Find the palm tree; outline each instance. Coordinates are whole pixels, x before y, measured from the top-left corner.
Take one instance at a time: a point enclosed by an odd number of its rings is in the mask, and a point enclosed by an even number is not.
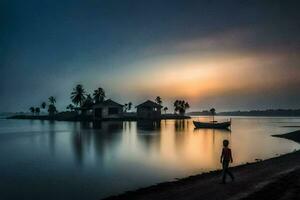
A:
[[[86,99],[84,101],[83,106],[87,107],[91,107],[92,106],[94,102],[93,103],[93,99],[89,93],[86,97]]]
[[[54,116],[54,115],[57,111],[55,105],[54,104],[50,104],[48,107],[48,112],[50,116]]]
[[[105,97],[105,92],[103,88],[99,87],[98,89],[94,90],[93,96],[96,103],[103,102]]]
[[[130,110],[131,110],[132,106],[132,102],[128,102],[130,103],[125,103],[124,106],[124,112],[126,112]]]
[[[81,106],[85,100],[85,91],[82,85],[80,84],[78,84],[74,89],[73,87],[73,92],[71,94],[71,98],[72,102],[76,105],[80,105]]]
[[[35,108],[34,107],[30,107],[29,109],[32,114],[34,114],[35,110]]]
[[[211,108],[210,111],[211,114],[213,118],[212,122],[213,121],[214,124],[214,116],[216,115],[216,111],[215,108]]]
[[[46,102],[42,102],[41,107],[43,109],[47,108],[46,107]]]
[[[131,110],[132,104],[131,102],[127,102],[129,103],[125,103],[124,106],[124,112],[128,112],[127,111]]]
[[[56,102],[56,101],[55,97],[51,96],[48,98],[50,104],[54,105]]]
[[[68,109],[71,111],[73,111],[75,107],[74,106],[73,104],[70,104],[65,108]]]
[[[129,102],[128,105],[128,110],[131,110],[132,106],[132,102]]]
[[[123,106],[124,113],[125,112],[127,112],[128,106],[128,104],[126,102]]]
[[[178,114],[184,115],[187,109],[191,108],[190,107],[189,103],[183,100],[176,100],[174,103],[174,109],[175,113],[178,112],[180,113]]]
[[[174,109],[174,113],[177,113],[178,112],[180,107],[179,105],[179,103],[180,105],[179,100],[177,100],[173,103]]]
[[[35,112],[38,116],[40,112],[40,108],[38,107],[35,108]]]
[[[165,113],[165,115],[168,109],[168,107],[164,107],[163,109]]]
[[[190,108],[190,106],[188,102],[185,102],[184,107],[185,111]]]
[[[162,100],[160,96],[157,96],[155,100],[156,103],[160,105],[162,104]]]

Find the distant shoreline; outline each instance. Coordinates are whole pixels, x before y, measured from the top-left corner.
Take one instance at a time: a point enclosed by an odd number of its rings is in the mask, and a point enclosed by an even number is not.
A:
[[[259,110],[241,111],[236,111],[220,112],[215,115],[219,116],[253,116],[272,117],[300,117],[300,109],[269,109],[267,110]],[[197,116],[198,115],[205,116],[209,116],[212,114],[208,111],[196,111],[194,112],[188,112],[187,115],[193,116],[193,115]]]
[[[22,119],[39,120],[43,120],[62,121],[77,121],[90,122],[94,121],[92,116],[71,115],[70,115],[68,111],[67,112],[59,113],[54,116],[44,115],[13,115],[15,116],[6,117],[6,119]],[[126,116],[119,118],[105,118],[98,121],[130,121],[147,120],[151,120],[149,119],[141,119],[133,115],[128,115],[130,116]],[[154,121],[156,120],[175,119],[190,119],[191,117],[189,116],[173,114],[162,114],[160,118],[154,119],[150,119]]]
[[[294,198],[299,196],[297,188],[300,183],[300,150],[294,152],[257,162],[249,163],[233,167],[231,169],[236,176],[236,181],[225,185],[220,184],[221,170],[218,170],[187,177],[174,181],[160,183],[152,186],[138,189],[134,191],[129,191],[119,195],[114,195],[103,199],[110,200],[141,199],[147,200],[156,199],[175,199],[179,200],[200,199],[204,199],[208,200],[213,199],[260,199],[260,197],[268,197],[266,199],[273,199],[277,196],[289,195]],[[272,135],[275,137],[279,137],[292,140],[296,142],[300,143],[300,130],[289,133],[278,135]],[[280,189],[274,190],[278,185],[280,186],[285,185],[284,190]]]

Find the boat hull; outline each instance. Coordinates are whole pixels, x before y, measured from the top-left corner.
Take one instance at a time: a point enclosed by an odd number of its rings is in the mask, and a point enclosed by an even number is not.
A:
[[[195,121],[193,121],[194,126],[197,128],[206,128],[221,129],[227,129],[231,126],[231,122],[229,121],[230,122],[214,123],[207,123]]]

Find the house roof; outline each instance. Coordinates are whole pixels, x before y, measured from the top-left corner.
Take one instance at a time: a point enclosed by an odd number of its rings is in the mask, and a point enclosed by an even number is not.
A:
[[[122,107],[124,106],[110,99],[108,99],[102,102],[89,104],[84,103],[81,107],[79,107],[73,108],[76,110],[90,110],[94,107],[101,106],[109,106]]]
[[[150,100],[148,100],[136,106],[136,108],[143,107],[153,107],[160,108],[164,107]]]
[[[122,107],[124,106],[110,99],[108,99],[102,102],[96,103],[92,106],[111,106]]]

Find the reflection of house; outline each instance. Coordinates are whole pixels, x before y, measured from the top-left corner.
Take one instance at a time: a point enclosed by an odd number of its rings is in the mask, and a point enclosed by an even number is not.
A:
[[[92,106],[93,112],[94,120],[109,119],[114,119],[121,118],[123,115],[123,105],[120,104],[115,102],[110,99],[109,99],[102,102],[97,103]]]
[[[93,127],[94,129],[98,129],[98,131],[100,131],[104,133],[110,133],[120,131],[123,129],[123,122],[118,120],[114,120],[116,121],[94,121],[93,123]]]
[[[136,105],[137,111],[137,118],[140,119],[159,119],[161,116],[161,110],[162,106],[152,101],[148,100],[143,103],[137,106]]]
[[[161,123],[160,120],[138,120],[137,123],[137,128],[140,130],[159,130],[161,126],[160,123]]]

